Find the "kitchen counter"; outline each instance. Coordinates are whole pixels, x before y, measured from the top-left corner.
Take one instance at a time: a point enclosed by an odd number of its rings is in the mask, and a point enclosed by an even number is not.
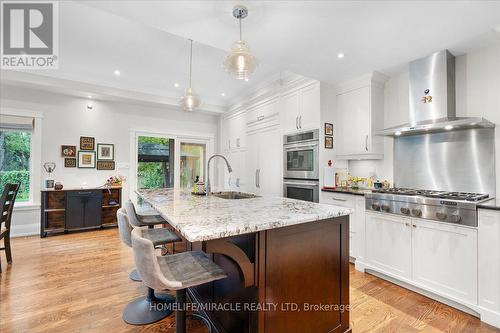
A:
[[[175,245],[175,251],[189,250],[202,251],[226,272],[229,277],[208,284],[187,289],[190,297],[196,304],[235,304],[234,311],[224,311],[223,307],[204,311],[214,326],[213,332],[280,333],[305,332],[349,332],[349,215],[352,209],[279,197],[261,197],[241,199],[225,199],[214,196],[196,196],[187,191],[168,189],[149,190],[139,190],[138,194],[168,221],[166,227],[177,232],[183,241]],[[329,305],[327,310],[312,311],[307,305],[322,305]]]
[[[137,190],[138,195],[156,210],[186,239],[191,242],[204,241],[272,229],[348,215],[352,213],[351,209],[338,206],[314,203],[279,197],[260,197],[244,199],[224,199],[213,196],[204,196],[192,195],[189,191],[168,189]]]
[[[481,209],[500,210],[500,198],[494,198],[492,199],[477,205],[477,208]]]
[[[372,191],[369,189],[355,189],[343,187],[338,187],[336,188],[322,188],[322,191],[325,192],[332,192],[349,194],[363,196],[367,193],[371,193]]]

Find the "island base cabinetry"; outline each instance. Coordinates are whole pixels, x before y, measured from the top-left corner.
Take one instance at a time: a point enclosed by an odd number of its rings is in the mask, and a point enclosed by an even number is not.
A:
[[[189,290],[190,296],[201,305],[216,303],[227,308],[204,312],[209,318],[217,332],[260,332],[275,333],[328,332],[349,332],[349,216],[344,216],[311,223],[307,223],[221,239],[198,243],[187,243],[187,249],[202,250],[227,272],[228,278]]]

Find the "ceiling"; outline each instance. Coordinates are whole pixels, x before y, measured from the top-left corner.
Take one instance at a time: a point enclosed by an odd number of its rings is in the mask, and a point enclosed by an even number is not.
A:
[[[410,61],[438,50],[448,48],[456,55],[500,41],[496,32],[500,26],[500,1],[238,1],[102,1],[60,1],[60,70],[41,71],[36,74],[62,80],[67,87],[70,81],[77,88],[79,83],[85,83],[85,92],[99,96],[100,90],[118,89],[124,94],[128,91],[146,96],[158,96],[173,103],[179,99],[187,83],[189,45],[187,38],[194,39],[193,87],[201,95],[205,109],[220,113],[239,99],[261,87],[263,83],[279,76],[281,71],[289,71],[334,84],[372,70],[390,73],[391,69],[399,68]],[[238,36],[238,24],[231,14],[232,7],[237,3],[244,3],[249,9],[249,17],[243,21],[243,36],[261,63],[249,82],[234,80],[224,70],[222,63],[227,51]],[[9,80],[29,80],[28,76],[10,74]],[[337,53],[345,53],[344,59],[337,59]],[[121,76],[113,75],[115,69],[120,70]]]

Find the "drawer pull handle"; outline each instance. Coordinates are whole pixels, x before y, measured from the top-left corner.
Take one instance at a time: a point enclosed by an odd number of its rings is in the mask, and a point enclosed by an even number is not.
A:
[[[346,202],[347,200],[348,199],[344,199],[332,197],[332,200],[337,201]]]

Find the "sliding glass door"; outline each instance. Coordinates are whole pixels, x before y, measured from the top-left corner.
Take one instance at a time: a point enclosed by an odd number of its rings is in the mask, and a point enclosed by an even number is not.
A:
[[[192,188],[195,180],[198,176],[200,180],[205,181],[206,149],[206,143],[199,143],[181,142],[180,147],[180,188]]]
[[[173,139],[155,136],[137,136],[137,189],[168,188],[174,187],[174,152],[175,143]]]

